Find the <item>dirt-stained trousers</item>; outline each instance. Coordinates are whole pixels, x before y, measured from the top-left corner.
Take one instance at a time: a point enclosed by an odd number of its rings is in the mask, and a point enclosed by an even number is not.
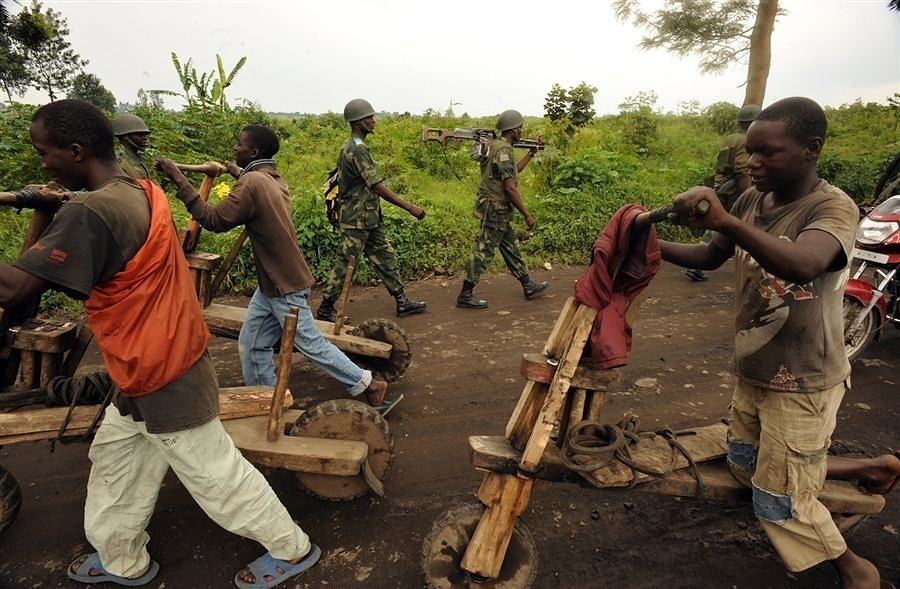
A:
[[[145,529],[153,513],[163,479],[170,467],[204,512],[219,525],[234,533],[260,542],[276,559],[293,560],[306,554],[310,548],[309,538],[293,520],[261,473],[241,455],[217,418],[199,426],[171,433],[159,434],[148,433],[143,423],[120,415],[118,409],[110,405],[88,453],[92,464],[85,507],[85,534],[98,553],[104,569],[111,574],[127,577],[136,577],[146,572],[151,562],[147,549],[149,537]]]

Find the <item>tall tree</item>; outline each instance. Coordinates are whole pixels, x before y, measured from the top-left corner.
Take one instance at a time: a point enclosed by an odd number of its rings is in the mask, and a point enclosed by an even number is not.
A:
[[[68,94],[68,98],[76,98],[88,102],[109,113],[115,113],[117,102],[115,96],[103,85],[101,81],[96,75],[88,73],[79,73],[73,80],[72,87]]]
[[[36,49],[28,51],[28,58],[26,68],[33,87],[47,92],[51,101],[56,99],[58,93],[69,90],[76,75],[82,72],[88,61],[80,57],[72,48],[68,40],[69,30],[67,20],[58,12],[48,7],[45,11],[39,0],[33,0],[32,5],[21,12],[30,14],[32,18],[43,20],[52,32],[48,39]]]
[[[0,0],[0,85],[6,93],[10,102],[14,95],[21,95],[31,84],[30,72],[27,67],[30,52],[39,50],[53,33],[53,29],[42,15],[23,11],[14,17],[10,14],[8,2]]]
[[[767,79],[771,62],[771,39],[776,18],[781,13],[776,0],[668,0],[663,8],[650,12],[643,10],[640,0],[614,0],[613,7],[617,17],[632,23],[648,32],[639,45],[645,49],[661,47],[678,55],[696,54],[700,56],[700,68],[703,73],[719,73],[731,66],[746,59],[748,65],[743,104],[762,104],[765,96]]]

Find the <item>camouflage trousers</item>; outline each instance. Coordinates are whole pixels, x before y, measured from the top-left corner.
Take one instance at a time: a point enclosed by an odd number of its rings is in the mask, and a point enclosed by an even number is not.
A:
[[[514,277],[520,280],[528,276],[528,269],[521,255],[518,245],[518,238],[509,223],[499,226],[492,226],[482,223],[477,237],[472,255],[467,266],[466,280],[475,285],[482,275],[488,268],[498,247],[507,266]]]
[[[404,285],[400,276],[398,262],[395,252],[386,238],[383,225],[370,229],[341,229],[342,237],[338,258],[330,274],[323,291],[323,298],[332,301],[336,300],[340,294],[351,257],[364,254],[373,266],[389,292],[394,295],[404,290]]]

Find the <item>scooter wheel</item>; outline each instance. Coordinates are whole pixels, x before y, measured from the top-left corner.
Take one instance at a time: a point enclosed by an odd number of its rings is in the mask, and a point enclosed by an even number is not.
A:
[[[853,333],[848,333],[849,328],[855,319],[864,309],[863,305],[856,299],[845,295],[843,301],[843,312],[845,343],[845,347],[848,359],[852,362],[864,352],[874,339],[881,322],[881,318],[877,307],[873,307]]]

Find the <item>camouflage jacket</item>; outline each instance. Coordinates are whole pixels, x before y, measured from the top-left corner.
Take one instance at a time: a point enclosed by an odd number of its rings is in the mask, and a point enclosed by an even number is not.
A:
[[[511,145],[503,138],[493,140],[490,144],[487,156],[481,164],[481,182],[478,189],[474,215],[488,225],[502,225],[511,221],[514,213],[514,207],[503,185],[504,180],[511,178],[517,181],[517,170],[514,151]]]
[[[117,161],[127,175],[134,179],[152,179],[151,172],[145,161],[137,152],[134,148],[126,144],[120,143],[116,151]]]
[[[746,136],[742,131],[727,136],[717,158],[715,170],[714,186],[717,190],[730,180],[735,180],[735,188],[722,195],[732,200],[749,188],[751,184],[748,167],[749,158],[745,148]]]
[[[374,187],[383,180],[377,173],[374,161],[362,139],[352,135],[342,146],[337,164],[340,175],[339,185],[340,211],[339,224],[341,228],[350,228],[371,229],[379,226],[382,220],[379,195],[374,191]]]

